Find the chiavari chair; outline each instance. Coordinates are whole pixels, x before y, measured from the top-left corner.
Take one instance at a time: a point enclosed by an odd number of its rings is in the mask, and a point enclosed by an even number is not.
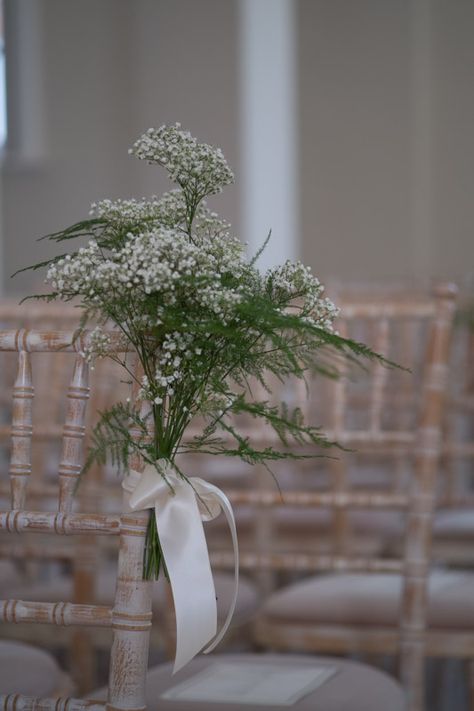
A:
[[[446,406],[444,410],[442,451],[438,484],[437,506],[433,524],[433,559],[443,564],[473,568],[474,563],[472,543],[474,531],[473,467],[474,463],[474,328],[472,290],[462,288],[457,302],[449,367]],[[340,303],[380,301],[395,298],[407,301],[418,300],[422,294],[429,294],[429,286],[421,284],[415,289],[413,283],[368,286],[360,284],[347,285],[333,284],[333,299]],[[408,352],[419,336],[407,323],[400,334],[401,352]],[[386,541],[390,547],[396,542],[396,528],[388,526],[386,522],[376,527],[373,534],[387,532]],[[403,481],[403,466],[399,470]]]
[[[307,577],[268,596],[256,623],[256,641],[273,650],[345,654],[357,652],[392,654],[399,652],[400,675],[408,695],[410,711],[422,710],[424,655],[448,655],[451,651],[468,659],[474,652],[474,635],[468,627],[470,619],[474,633],[474,609],[471,602],[474,579],[439,572],[428,579],[432,519],[436,500],[436,479],[442,443],[442,422],[452,320],[455,304],[455,287],[439,287],[433,299],[422,298],[416,302],[396,298],[343,304],[339,332],[355,337],[350,325],[364,319],[375,337],[366,342],[390,359],[414,370],[410,373],[401,370],[385,369],[376,361],[361,378],[344,377],[332,382],[325,379],[317,404],[326,418],[327,435],[347,449],[327,460],[328,490],[287,490],[265,494],[236,492],[230,500],[272,507],[293,506],[310,511],[325,508],[337,513],[331,520],[332,549],[321,553],[316,544],[314,553],[289,551],[242,554],[241,567],[266,567],[293,571]],[[364,555],[364,547],[358,549],[358,530],[373,527],[372,512],[380,520],[386,513],[395,515],[394,528],[406,536],[402,557]],[[401,325],[406,331],[408,321],[417,336],[416,361],[411,363],[399,337]],[[375,461],[367,474],[367,458]],[[394,340],[395,350],[388,348]]]
[[[8,576],[0,583],[1,595],[33,599],[38,588],[38,599],[48,600],[51,596],[68,588],[67,599],[80,603],[90,599],[96,584],[98,550],[89,536],[78,537],[66,544],[44,545],[42,541],[18,540],[13,547],[4,534],[0,539],[0,558],[3,564],[14,564],[17,573],[21,570],[22,575]],[[28,493],[33,509],[46,511],[54,509],[57,492],[55,483],[59,464],[65,402],[64,396],[71,373],[71,356],[60,350],[50,353],[35,353],[35,395],[32,407],[32,418],[34,425],[31,441],[31,461],[33,474]],[[73,333],[79,326],[80,316],[77,308],[71,305],[30,302],[22,304],[4,300],[0,304],[0,324],[2,328],[19,329],[67,330]],[[87,631],[67,630],[48,635],[46,628],[26,629],[7,624],[2,631],[4,637],[47,644],[51,647],[69,648],[78,687],[94,685],[92,636]],[[12,387],[15,380],[15,353],[3,352],[2,357],[2,423],[0,427],[0,446],[4,468],[8,468]],[[97,411],[107,404],[113,392],[117,392],[118,379],[114,377],[115,389],[110,387],[114,364],[100,360],[95,372],[90,374],[95,382],[86,415],[86,432],[97,418]],[[102,472],[93,471],[91,476],[92,486],[88,483],[79,490],[79,498],[95,499]],[[0,500],[8,500],[9,487],[5,478],[0,483]],[[97,633],[94,639],[94,646],[99,642]]]
[[[76,340],[74,332],[20,330],[0,332],[0,351],[18,353],[18,369],[13,391],[10,464],[11,506],[0,513],[0,529],[9,534],[45,534],[56,537],[83,536],[120,536],[120,547],[115,605],[111,607],[83,603],[4,600],[0,603],[3,622],[15,623],[30,622],[38,624],[48,623],[60,627],[77,625],[81,628],[95,627],[113,629],[114,639],[111,660],[111,703],[120,708],[124,697],[122,683],[130,682],[125,695],[132,697],[143,684],[140,673],[135,674],[137,665],[145,675],[151,612],[151,584],[142,580],[143,550],[147,516],[146,511],[133,514],[79,513],[74,512],[74,493],[82,465],[87,403],[89,398],[88,365],[83,356],[86,343],[84,334]],[[67,391],[61,457],[58,469],[59,482],[56,511],[26,509],[28,488],[32,472],[33,398],[32,358],[36,353],[55,354],[59,352],[74,359],[73,373]],[[2,699],[7,709],[12,705],[27,708],[31,700],[14,695]],[[45,708],[57,708],[56,701],[45,702]],[[131,654],[134,659],[133,674],[128,667]]]
[[[0,529],[14,537],[32,534],[59,537],[90,535],[95,537],[116,536],[119,540],[116,593],[112,606],[56,601],[47,602],[10,599],[0,601],[1,618],[5,621],[20,624],[26,623],[51,625],[55,628],[69,626],[108,628],[113,632],[107,701],[73,698],[42,698],[15,693],[0,694],[0,707],[5,711],[32,711],[36,709],[55,711],[104,711],[138,711],[146,708],[145,684],[152,611],[152,582],[142,580],[143,553],[149,513],[145,511],[118,514],[81,512],[74,511],[73,497],[82,463],[87,403],[89,397],[88,366],[82,355],[88,338],[86,332],[75,340],[73,332],[45,331],[0,331],[0,352],[17,352],[18,369],[13,391],[12,426],[12,446],[9,470],[11,489],[11,503],[9,508],[0,512]],[[54,353],[60,350],[74,360],[73,374],[67,391],[61,460],[58,469],[58,495],[56,511],[37,511],[28,509],[28,487],[32,470],[31,448],[33,427],[32,408],[34,385],[31,360],[34,353]],[[353,709],[375,710],[383,698],[386,711],[401,711],[403,704],[400,690],[393,680],[364,666],[346,662],[338,665],[336,677],[351,684],[350,698],[358,700]],[[150,671],[150,688],[155,698],[172,683],[169,667]],[[331,708],[333,695],[347,699],[347,687],[334,684],[326,687],[320,698],[326,699],[321,709]],[[188,666],[185,675],[203,666],[200,659]],[[141,461],[133,456],[129,465],[140,471]],[[157,708],[170,708],[168,702],[159,700]],[[294,708],[309,709],[305,701]],[[313,664],[313,660],[301,660],[300,664]],[[180,704],[173,702],[170,706],[178,711]],[[289,659],[279,658],[281,664],[289,664]]]
[[[0,539],[0,563],[12,565],[12,559],[25,570],[25,565],[30,574],[5,577],[0,589],[5,594],[27,600],[48,601],[52,595],[79,603],[92,600],[99,605],[112,605],[115,593],[116,541],[107,539],[98,546],[90,537],[84,536],[66,545],[44,546],[40,544],[17,543],[14,547]],[[33,476],[29,489],[30,500],[35,500],[35,507],[47,509],[54,505],[55,491],[54,478],[59,459],[58,445],[62,431],[61,418],[64,414],[64,394],[70,369],[70,357],[64,352],[35,354],[35,406],[42,419],[36,422],[32,437]],[[96,652],[108,648],[109,635],[102,630],[63,630],[64,634],[55,631],[23,629],[9,624],[3,631],[3,636],[70,648],[78,688],[86,690],[94,687],[94,663]],[[20,325],[26,328],[36,325],[43,328],[75,330],[79,324],[78,308],[69,305],[3,302],[0,306],[0,323],[4,325]],[[118,365],[106,358],[97,360],[89,376],[91,391],[85,421],[85,443],[87,447],[87,434],[96,420],[98,412],[120,397],[124,400],[128,394]],[[92,512],[120,512],[121,496],[114,472],[107,468],[90,472],[79,488],[77,496]],[[225,642],[242,644],[250,637],[249,621],[257,608],[259,599],[252,580],[242,578],[232,628]],[[225,619],[233,591],[232,576],[221,570],[215,577],[219,621]],[[171,656],[174,645],[174,630],[171,619],[161,616],[161,623],[154,626],[151,637],[151,646],[158,650],[164,647]],[[11,395],[13,353],[3,353],[9,359],[9,367],[3,370],[4,383],[3,396],[7,406]],[[166,588],[161,580],[153,589],[152,602],[154,610],[166,609]],[[223,467],[214,467],[214,476],[205,463],[206,477],[221,485]],[[0,431],[0,438],[8,445],[9,427],[7,423]],[[233,483],[242,475],[242,471],[229,472]],[[8,495],[8,486],[0,481],[0,494]],[[55,457],[44,457],[48,446],[54,449]]]
[[[474,567],[474,557],[472,543],[474,535],[474,332],[472,314],[472,300],[461,300],[455,325],[454,338],[450,368],[448,401],[445,414],[443,448],[439,493],[439,503],[433,529],[435,558],[446,564],[470,568]]]
[[[18,641],[0,640],[0,693],[4,693],[13,688],[25,695],[54,696],[64,696],[75,692],[75,687],[69,675],[63,672],[54,656],[43,649]]]

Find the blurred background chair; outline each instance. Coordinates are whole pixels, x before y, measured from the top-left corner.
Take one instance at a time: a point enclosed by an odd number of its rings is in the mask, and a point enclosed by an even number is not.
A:
[[[437,501],[437,475],[442,446],[442,425],[452,323],[456,290],[448,285],[438,288],[433,299],[423,295],[417,300],[391,297],[381,300],[343,303],[339,332],[365,342],[412,372],[388,368],[375,361],[362,375],[347,371],[344,378],[332,382],[326,379],[311,384],[307,409],[318,412],[325,431],[346,449],[321,462],[326,478],[325,490],[318,472],[299,472],[299,482],[306,476],[306,488],[295,492],[293,470],[283,479],[282,496],[276,491],[235,493],[232,501],[291,510],[294,522],[298,519],[297,510],[307,507],[299,533],[306,538],[306,546],[274,550],[272,538],[270,550],[242,551],[241,567],[273,568],[298,573],[300,580],[269,595],[256,622],[256,639],[263,647],[275,650],[353,654],[358,652],[393,654],[400,650],[401,677],[410,697],[410,708],[423,709],[423,655],[447,655],[454,653],[470,660],[474,651],[473,577],[467,574],[435,572],[429,577],[431,554],[431,523]],[[334,573],[312,577],[306,575],[330,569]],[[317,510],[326,508],[331,511],[324,521]],[[393,545],[397,537],[405,537],[405,547]],[[225,563],[226,555],[216,553],[215,562]],[[372,538],[372,551],[365,543]],[[279,516],[272,517],[276,529]],[[314,540],[313,552],[307,552]]]
[[[8,693],[10,689],[15,689],[18,693],[28,696],[66,696],[74,693],[75,687],[69,676],[62,671],[54,657],[44,650],[21,642],[0,640],[0,694]]]
[[[450,364],[449,391],[444,423],[443,454],[441,466],[439,507],[435,518],[433,532],[434,558],[447,564],[469,568],[474,567],[474,553],[472,543],[474,539],[474,310],[471,292],[461,292],[455,323],[453,345]]]

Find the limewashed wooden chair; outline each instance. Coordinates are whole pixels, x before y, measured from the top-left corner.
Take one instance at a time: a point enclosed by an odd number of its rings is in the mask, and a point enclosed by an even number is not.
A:
[[[474,565],[474,548],[472,544],[474,537],[474,326],[472,297],[461,300],[456,321],[450,371],[448,404],[445,414],[443,452],[441,467],[439,508],[434,523],[434,553],[437,559],[449,565],[458,565],[473,569]]]
[[[0,563],[10,563],[13,556],[18,564],[11,574],[0,577],[0,597],[11,597],[29,601],[46,602],[54,597],[81,603],[93,602],[103,606],[112,606],[115,592],[117,540],[109,537],[99,545],[89,536],[80,536],[61,544],[46,546],[40,541],[16,541],[15,546],[4,535],[0,537]],[[31,450],[33,474],[28,487],[30,508],[43,511],[54,509],[57,496],[57,468],[63,424],[65,397],[72,366],[70,353],[61,350],[34,354],[35,388]],[[109,647],[110,633],[106,630],[53,629],[41,627],[35,629],[10,624],[1,631],[4,637],[66,649],[72,659],[72,667],[79,690],[86,691],[96,686],[96,653]],[[30,303],[20,305],[3,300],[0,304],[0,327],[19,327],[52,330],[74,331],[79,325],[79,309],[69,305]],[[88,434],[97,417],[97,412],[117,399],[124,399],[129,394],[118,365],[109,359],[99,359],[88,373],[90,391],[84,422],[86,447]],[[121,512],[121,491],[115,473],[108,468],[95,468],[81,484],[75,501],[91,512]],[[258,607],[258,595],[252,581],[242,579],[232,629],[226,641],[241,643],[250,637],[249,620]],[[0,400],[3,404],[4,420],[0,427],[0,453],[6,465],[10,443],[10,424],[8,420],[11,404],[17,354],[5,352],[2,357]],[[233,577],[225,572],[218,572],[215,579],[219,620],[225,619],[233,590]],[[174,640],[172,620],[165,619],[154,625],[150,642],[154,649],[166,649],[172,654]],[[162,580],[153,590],[153,607],[160,611],[166,603],[166,590]],[[0,499],[8,500],[10,484],[5,479],[0,481]]]
[[[76,626],[80,629],[100,628],[112,630],[113,636],[110,658],[109,682],[104,701],[84,700],[73,698],[40,698],[12,692],[0,695],[0,708],[4,711],[77,711],[81,709],[93,711],[111,710],[136,711],[146,708],[146,685],[148,653],[152,613],[152,583],[141,579],[146,529],[149,515],[147,511],[119,514],[76,512],[73,505],[73,495],[81,469],[86,417],[86,406],[89,398],[88,367],[82,355],[87,341],[87,333],[75,341],[73,332],[50,331],[46,332],[21,330],[0,331],[0,352],[17,352],[18,369],[13,392],[11,460],[9,470],[11,489],[11,506],[0,512],[0,530],[10,535],[15,542],[27,533],[58,538],[82,536],[119,537],[119,550],[115,599],[111,606],[59,601],[23,601],[15,599],[0,600],[0,617],[4,622],[41,624],[55,627]],[[58,497],[56,511],[41,511],[28,509],[28,486],[32,471],[31,447],[33,426],[32,409],[34,390],[31,361],[35,353],[54,353],[58,351],[68,354],[74,361],[72,378],[68,387],[61,460],[58,471]],[[404,705],[401,690],[394,680],[363,665],[343,662],[336,664],[338,673],[335,680],[297,704],[296,709],[313,708],[314,700],[321,699],[320,710],[334,708],[334,699],[342,700],[342,708],[350,707],[352,711],[377,711],[382,701],[386,711],[402,711]],[[159,700],[152,705],[160,709],[172,708],[176,711],[182,707],[178,702],[159,701],[160,694],[173,683],[170,667],[150,671],[148,697]],[[199,658],[179,674],[185,676],[202,667],[204,660]],[[129,462],[134,469],[140,469],[140,462],[136,460]],[[302,659],[301,665],[313,664],[314,660]],[[285,663],[285,657],[279,657],[279,663]]]
[[[86,405],[89,398],[88,366],[81,354],[85,345],[83,337],[74,342],[74,332],[40,332],[20,330],[0,332],[0,351],[18,351],[18,371],[13,391],[12,432],[12,446],[9,472],[11,485],[11,508],[0,513],[0,530],[10,533],[30,532],[60,536],[120,536],[120,548],[116,598],[113,608],[69,602],[23,602],[15,600],[5,600],[0,603],[1,617],[6,622],[50,623],[58,626],[107,627],[114,630],[114,650],[112,656],[111,672],[113,693],[121,695],[119,680],[125,683],[130,675],[130,660],[146,669],[149,629],[151,625],[151,584],[143,581],[141,576],[147,512],[121,516],[96,513],[82,514],[73,512],[73,496],[82,463],[82,452],[85,429]],[[57,511],[31,511],[26,508],[28,485],[31,476],[32,408],[34,393],[31,364],[31,353],[55,353],[76,352],[72,378],[67,391],[67,405],[63,433],[62,457],[59,466],[59,482]],[[130,686],[141,684],[134,674]]]
[[[313,512],[317,525],[306,525],[309,515],[304,516],[305,550],[259,550],[241,553],[241,567],[289,571],[306,578],[269,596],[256,623],[256,641],[271,650],[342,654],[360,652],[391,654],[399,652],[400,677],[407,692],[411,711],[424,709],[423,673],[425,655],[453,655],[469,659],[474,656],[474,578],[439,574],[429,580],[431,549],[431,526],[436,503],[438,466],[442,445],[442,426],[452,320],[455,306],[456,289],[448,285],[437,289],[433,299],[386,298],[375,302],[368,300],[343,304],[339,332],[352,337],[360,337],[389,358],[414,369],[413,374],[385,369],[376,363],[363,378],[325,381],[316,403],[329,438],[334,439],[348,449],[327,460],[328,489],[293,490],[289,484],[281,496],[278,491],[229,494],[234,503],[253,504],[261,509],[270,507]],[[402,557],[367,554],[365,547],[358,545],[360,531],[392,542],[395,533],[406,536]],[[318,513],[323,508],[332,511],[321,534]],[[384,467],[381,476],[373,466],[364,470],[371,458]],[[307,551],[311,533],[315,536],[314,552]],[[323,535],[326,546],[321,550],[317,536]],[[216,559],[223,565],[226,556],[217,554]],[[311,411],[311,400],[305,409]]]
[[[232,502],[313,511],[328,509],[335,512],[325,533],[332,543],[332,549],[296,552],[242,553],[241,566],[284,570],[309,577],[283,588],[269,596],[256,623],[256,640],[263,647],[278,651],[348,654],[358,652],[399,654],[400,677],[408,695],[410,711],[424,709],[424,660],[426,655],[461,656],[468,659],[474,657],[474,578],[437,574],[429,581],[431,527],[436,501],[436,482],[442,442],[442,423],[452,322],[456,291],[453,286],[438,287],[434,298],[409,301],[405,297],[343,304],[339,330],[345,335],[355,336],[352,325],[364,320],[374,336],[369,342],[376,350],[408,367],[412,366],[399,338],[400,326],[416,335],[419,371],[411,373],[387,370],[376,364],[368,370],[360,385],[349,377],[324,384],[325,398],[319,399],[328,435],[348,449],[327,462],[328,490],[291,490],[245,493],[230,494]],[[383,517],[390,521],[390,539],[395,531],[406,537],[402,556],[367,556],[357,545],[359,529],[374,526],[374,535],[383,535]],[[353,464],[371,457],[387,465],[382,478]],[[222,554],[216,558],[223,565],[226,556]],[[377,526],[369,522],[375,512]],[[395,337],[396,350],[389,348]],[[398,520],[402,511],[406,521]],[[307,541],[312,531],[308,526]]]
[[[91,601],[91,592],[96,586],[96,571],[100,551],[90,536],[80,536],[62,543],[56,542],[52,545],[27,537],[12,546],[11,538],[2,534],[0,538],[0,560],[6,563],[14,557],[16,567],[14,576],[4,576],[0,581],[0,597],[6,596],[38,601],[51,599],[56,590],[68,586],[68,594],[63,597],[77,603]],[[29,507],[40,512],[56,509],[57,493],[57,475],[65,415],[66,393],[71,376],[71,354],[61,350],[37,352],[34,356],[35,388],[31,414],[34,425],[31,437],[30,452],[33,475],[28,487]],[[94,641],[89,633],[79,630],[54,630],[41,627],[34,629],[8,625],[1,631],[4,637],[68,650],[78,688],[91,688],[95,680],[94,671],[95,661],[93,647],[104,644],[103,635],[94,634]],[[21,328],[49,331],[75,331],[79,325],[80,315],[77,308],[68,304],[49,304],[30,302],[20,305],[14,301],[2,300],[0,304],[0,328],[14,330]],[[0,372],[0,457],[4,467],[8,468],[10,444],[12,389],[16,376],[18,353],[3,351]],[[93,383],[84,422],[87,433],[97,417],[97,410],[103,408],[120,389],[117,367],[112,361],[99,361],[97,368],[88,376]],[[86,498],[89,504],[97,499],[103,473],[96,468],[79,492],[78,498]],[[8,508],[9,484],[6,478],[0,481],[0,508]],[[115,509],[120,512],[120,498]]]

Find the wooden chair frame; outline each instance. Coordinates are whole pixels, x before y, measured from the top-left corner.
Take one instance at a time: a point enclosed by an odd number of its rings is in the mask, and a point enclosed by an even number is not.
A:
[[[399,651],[400,678],[408,694],[410,711],[420,711],[423,707],[423,678],[425,654],[453,652],[453,656],[471,656],[474,652],[474,634],[458,634],[454,637],[426,629],[427,578],[430,566],[432,516],[436,505],[436,480],[442,443],[442,421],[453,313],[455,308],[456,289],[450,284],[437,289],[435,298],[413,304],[406,300],[388,300],[377,303],[364,302],[342,306],[343,318],[347,320],[360,317],[381,318],[376,347],[383,348],[388,320],[393,317],[424,317],[430,322],[430,334],[423,379],[421,405],[417,428],[411,432],[385,432],[380,428],[381,400],[384,372],[375,365],[373,397],[367,405],[370,409],[370,425],[366,431],[346,431],[344,424],[344,382],[334,383],[333,428],[328,435],[347,447],[359,450],[375,448],[383,452],[397,452],[401,455],[413,454],[414,466],[410,492],[395,486],[388,492],[350,491],[341,460],[329,461],[334,487],[328,492],[285,491],[283,503],[279,492],[227,492],[233,503],[253,504],[258,507],[272,507],[286,505],[306,507],[329,507],[336,511],[334,535],[336,545],[334,554],[323,555],[284,553],[242,553],[240,562],[242,568],[290,570],[305,573],[329,571],[374,573],[381,572],[399,573],[403,580],[401,615],[399,628],[370,631],[322,624],[313,627],[309,624],[280,626],[263,618],[258,620],[256,626],[256,641],[274,650],[290,650],[344,653],[359,651],[392,653]],[[364,557],[345,554],[347,511],[353,509],[406,511],[406,543],[403,557]],[[224,552],[213,556],[217,565],[230,564]]]
[[[72,511],[73,496],[82,464],[86,406],[89,398],[88,365],[82,355],[87,345],[88,335],[83,333],[78,339],[74,332],[51,331],[47,332],[21,329],[0,332],[0,351],[18,352],[18,371],[13,391],[12,444],[10,468],[11,509],[0,512],[0,530],[13,534],[33,532],[58,536],[120,536],[116,594],[113,608],[65,602],[40,603],[11,600],[0,601],[1,618],[7,622],[104,627],[113,629],[113,641],[110,660],[109,697],[106,705],[79,699],[40,699],[13,694],[0,696],[1,708],[7,711],[94,709],[126,710],[145,708],[145,682],[151,621],[151,583],[142,580],[142,569],[146,530],[149,515],[147,511],[117,515],[78,513]],[[67,395],[67,409],[63,432],[62,458],[59,467],[59,487],[58,508],[56,512],[33,511],[26,508],[28,482],[31,474],[32,402],[34,396],[30,352],[54,353],[59,351],[76,353],[74,371]],[[132,462],[136,469],[141,462]]]

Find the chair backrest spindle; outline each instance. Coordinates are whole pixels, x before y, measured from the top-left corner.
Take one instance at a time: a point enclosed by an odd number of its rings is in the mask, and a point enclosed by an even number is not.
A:
[[[72,379],[68,389],[67,398],[67,408],[63,434],[62,454],[59,466],[59,510],[65,512],[71,511],[73,502],[73,496],[83,463],[83,446],[85,431],[86,410],[90,392],[88,384],[88,365],[83,355],[79,354],[76,358]]]
[[[67,625],[110,627],[113,631],[108,709],[129,711],[145,708],[145,680],[148,657],[149,634],[151,626],[151,582],[142,580],[145,539],[149,516],[149,511],[131,512],[125,502],[123,516],[98,513],[73,513],[73,496],[82,466],[87,403],[89,398],[88,365],[82,354],[88,338],[87,332],[78,340],[74,331],[39,331],[22,329],[18,331],[0,331],[0,352],[18,352],[19,364],[13,392],[12,452],[10,469],[13,497],[11,509],[0,511],[0,530],[6,534],[28,532],[55,535],[75,535],[75,540],[84,541],[93,535],[120,535],[120,543],[115,601],[112,608],[90,605],[81,600],[72,602],[22,602],[18,600],[0,600],[0,618],[7,622],[28,622]],[[60,463],[58,469],[59,489],[56,511],[25,510],[26,488],[31,469],[32,408],[33,390],[30,359],[31,352],[55,355],[64,354],[66,359],[75,359],[73,374],[67,392]],[[62,709],[64,700],[36,699],[14,694],[0,695],[0,709]],[[85,709],[90,708],[105,709],[104,705],[69,698],[67,708]],[[111,334],[111,351],[123,348],[122,342],[118,335]],[[140,457],[131,457],[130,466],[140,470]]]
[[[455,308],[456,290],[446,287],[436,292],[437,301],[436,327],[432,328],[428,346],[427,365],[423,385],[422,408],[419,418],[418,436],[415,453],[414,474],[411,489],[411,505],[407,513],[404,565],[404,591],[402,596],[400,673],[401,681],[410,694],[410,708],[422,708],[424,690],[422,685],[424,662],[423,648],[426,623],[427,597],[427,579],[430,563],[432,518],[436,503],[436,481],[442,444],[442,417],[445,395],[453,316]]]
[[[381,362],[375,362],[374,367],[372,396],[370,404],[370,428],[374,433],[380,431],[380,422],[384,401],[383,395],[385,386],[387,381],[388,371]],[[385,353],[388,351],[389,339],[389,330],[390,326],[387,318],[383,318],[377,325],[377,331],[374,346],[375,350],[380,353]]]
[[[9,474],[10,474],[12,509],[16,510],[24,508],[25,504],[27,487],[31,473],[31,449],[33,429],[32,410],[34,393],[30,355],[24,347],[26,343],[26,331],[20,330],[17,334],[17,343],[22,345],[19,348],[17,376],[13,388],[13,404],[11,438],[12,444]]]

